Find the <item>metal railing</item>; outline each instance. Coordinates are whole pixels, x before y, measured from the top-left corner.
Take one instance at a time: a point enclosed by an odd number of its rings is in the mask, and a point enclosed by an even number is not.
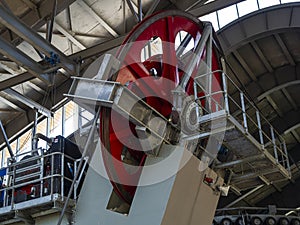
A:
[[[210,103],[204,105],[198,104],[199,110],[203,112],[203,114],[210,114],[222,111],[225,111],[227,115],[232,117],[242,125],[243,131],[246,135],[252,135],[261,146],[262,150],[266,151],[273,156],[277,163],[282,166],[290,172],[290,167],[286,144],[284,139],[274,128],[261,112],[247,96],[234,82],[227,74],[222,71],[218,70],[195,77],[194,79],[199,88],[204,91],[204,95],[196,99],[199,101],[205,101]],[[204,85],[200,83],[200,79],[205,80],[210,80],[217,76],[221,76],[222,84],[218,90],[205,89]]]
[[[68,194],[69,188],[74,178],[74,172],[76,172],[78,164],[76,159],[72,158],[61,152],[57,152],[47,153],[41,149],[42,155],[32,155],[31,152],[26,152],[18,155],[18,158],[22,158],[22,160],[10,164],[7,168],[7,173],[6,178],[9,180],[6,182],[7,186],[3,186],[0,190],[0,192],[3,196],[3,205],[0,207],[11,207],[12,210],[16,204],[23,202],[48,196],[52,200],[54,200],[54,195],[60,196],[61,200]],[[79,193],[74,193],[78,191],[77,185],[73,193],[71,198],[75,199]],[[81,174],[80,179],[83,178]]]

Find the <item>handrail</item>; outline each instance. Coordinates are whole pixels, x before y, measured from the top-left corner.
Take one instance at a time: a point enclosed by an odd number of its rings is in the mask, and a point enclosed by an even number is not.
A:
[[[64,186],[66,182],[72,183],[75,176],[69,177],[65,174],[65,166],[64,161],[67,160],[72,163],[74,167],[73,169],[76,170],[76,159],[73,158],[61,152],[52,152],[52,153],[35,156],[28,159],[22,160],[18,162],[12,163],[7,167],[7,176],[9,176],[11,182],[8,186],[0,188],[0,192],[4,193],[4,203],[3,208],[8,206],[13,208],[15,204],[17,204],[20,202],[16,202],[16,195],[18,190],[21,190],[26,187],[27,189],[32,187],[37,188],[36,192],[36,196],[33,198],[38,198],[46,196],[51,196],[52,200],[54,194],[59,194],[63,201],[63,197],[68,190],[64,190]],[[54,167],[54,157],[59,156],[59,162],[60,166],[56,169]],[[50,170],[46,171],[46,162],[45,158],[49,159],[52,166]],[[22,165],[30,163],[31,161],[33,165],[22,167]],[[22,176],[22,174],[27,172],[29,173]],[[74,198],[78,195],[74,193]],[[31,170],[35,170],[33,174]]]
[[[290,168],[288,155],[286,149],[284,138],[278,133],[267,119],[254,104],[250,99],[238,86],[224,71],[220,70],[215,70],[195,77],[194,80],[198,87],[202,89],[204,94],[204,95],[195,100],[211,99],[213,103],[211,105],[215,104],[215,111],[226,110],[227,113],[238,121],[240,121],[244,128],[246,133],[252,133],[257,140],[261,145],[263,150],[267,150],[269,147],[273,147],[268,150],[273,156],[278,164],[280,164],[290,172]],[[222,90],[213,91],[209,94],[207,90],[203,90],[203,85],[201,85],[199,79],[204,79],[205,77],[213,75],[217,73],[222,74],[222,78],[223,86]],[[219,95],[223,94],[224,101],[221,102],[221,103],[214,99],[214,95]],[[206,109],[205,106],[199,106],[205,114],[211,113],[210,109]],[[230,91],[231,93],[240,94],[235,97],[230,94],[227,89],[228,85],[231,87]],[[235,115],[234,114],[231,107],[235,107],[237,111],[242,112]],[[269,142],[271,145],[266,145],[265,142]],[[250,109],[254,114],[249,114]]]

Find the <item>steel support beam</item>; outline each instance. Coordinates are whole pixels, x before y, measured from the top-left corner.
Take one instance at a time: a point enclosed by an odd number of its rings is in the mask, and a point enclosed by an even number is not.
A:
[[[47,90],[44,89],[40,87],[36,84],[31,81],[31,82],[26,83],[33,89],[41,95],[43,96],[47,94]]]
[[[54,24],[56,25],[54,25],[56,29],[60,32],[66,37],[73,43],[82,50],[86,49],[86,47],[74,37],[71,33],[71,32],[68,31],[61,26],[57,23]]]
[[[226,0],[228,1],[221,0],[217,0],[213,1],[204,5],[202,5],[198,8],[193,9],[188,12],[197,17],[199,17],[208,14],[217,10],[219,10],[223,8],[227,7],[240,2],[244,1],[246,0]]]
[[[291,133],[295,138],[296,139],[299,144],[300,142],[300,137],[298,133],[297,134],[296,130],[292,130]]]
[[[20,84],[26,82],[35,78],[31,73],[27,72],[24,73],[19,75],[13,76],[13,77],[0,82],[0,91],[2,91],[6,89]]]
[[[50,84],[48,75],[44,73],[44,68],[39,64],[20,50],[16,48],[16,47],[9,43],[0,36],[0,53],[4,55],[18,64],[23,67],[31,73],[36,77],[49,84]]]
[[[265,185],[260,185],[253,189],[248,192],[235,200],[224,207],[225,208],[229,208],[233,206],[244,199],[252,194],[263,187]]]
[[[96,38],[100,39],[101,38],[103,39],[104,37],[100,35],[94,34],[89,34],[85,33],[75,32],[71,29],[69,28],[62,28],[64,29],[74,37],[74,36],[88,38]],[[61,32],[57,31],[55,31],[54,30],[53,35],[60,37],[64,36]],[[46,32],[45,30],[41,29],[39,29],[38,32],[40,34],[45,34]],[[0,61],[4,61],[2,60],[0,60]]]
[[[236,166],[238,165],[247,163],[253,161],[259,160],[264,158],[265,156],[263,154],[259,155],[251,156],[246,158],[235,160],[230,162],[226,162],[215,166],[213,167],[217,169],[222,169],[231,167]]]
[[[260,48],[254,40],[252,43],[251,41],[251,44],[253,48],[263,63],[264,65],[271,74],[273,71],[273,69],[271,65],[265,56]]]
[[[48,109],[36,102],[30,99],[16,91],[10,88],[3,91],[3,92],[11,96],[29,107],[33,109],[39,110],[38,111],[38,112],[48,117],[50,117],[53,113]]]
[[[86,59],[90,58],[94,56],[98,56],[111,49],[119,47],[121,45],[125,38],[125,36],[120,36],[120,37],[104,42],[86,49],[86,50],[81,51],[74,54],[69,57],[72,59],[78,59],[78,58],[82,59]]]
[[[121,36],[119,37],[111,40],[94,46],[86,49],[82,51],[76,53],[70,56],[70,60],[75,60],[79,58],[84,60],[92,57],[100,55],[109,50],[118,47],[122,43],[125,38],[125,36]],[[18,75],[0,82],[0,91],[2,91],[6,89],[20,84],[33,79],[37,77],[28,72],[25,72],[25,73]]]
[[[109,32],[113,37],[118,37],[119,35],[119,34],[98,15],[87,3],[82,0],[78,0],[77,3],[92,16]]]
[[[198,0],[196,1],[192,4],[189,5],[188,8],[185,9],[185,11],[189,11],[198,5],[199,6],[200,5],[201,6],[205,4],[208,0]]]
[[[6,57],[1,54],[0,55],[0,61],[11,62],[11,60],[10,60]]]
[[[278,114],[280,117],[283,117],[283,113],[282,112],[279,108],[275,102],[271,97],[269,94],[267,97],[266,95],[266,98],[267,100],[274,109]]]
[[[65,11],[66,13],[66,19],[67,29],[71,31],[73,30],[72,25],[71,12],[70,7],[67,7]],[[72,54],[74,53],[73,46],[72,42],[69,39],[68,44],[71,55]]]
[[[293,107],[295,111],[296,109],[297,111],[298,107],[294,100],[287,90],[288,89],[284,88],[280,91],[282,91],[286,98],[287,98],[288,102],[290,102],[290,103]]]
[[[22,73],[25,73],[25,70],[17,65],[16,63],[12,62],[0,62],[0,67],[1,67],[8,72],[13,75],[14,75],[13,78],[17,76]],[[31,82],[28,82],[28,85],[35,90],[40,94],[45,95],[46,93],[46,91],[35,84]],[[1,90],[0,91],[4,90],[12,86],[7,86],[7,87]],[[11,77],[10,78],[3,80],[5,81],[9,80]],[[32,77],[32,76],[33,75],[29,76]],[[28,80],[24,81],[25,82]]]
[[[35,30],[36,30],[43,26],[51,15],[51,9],[53,5],[53,0],[49,0],[45,1],[41,1],[41,4],[39,4],[37,9],[29,11],[23,15],[20,19],[28,26]],[[58,14],[74,2],[76,0],[57,0],[57,14]],[[15,46],[16,45],[22,41],[22,40],[23,39],[19,38],[15,40],[14,41]],[[7,30],[3,30],[3,32],[0,32],[1,35],[9,31]]]
[[[161,0],[154,0],[154,1],[148,10],[145,16],[146,17],[150,16],[155,10],[157,7],[160,1]]]
[[[285,134],[285,135],[293,131],[294,130],[298,130],[296,129],[300,128],[300,123],[297,124],[284,131],[283,134]]]
[[[1,119],[0,120],[0,127],[2,131],[2,132],[6,145],[7,148],[12,159],[14,156],[14,155],[8,139],[6,133],[6,132],[3,126]]]
[[[300,80],[295,80],[290,82],[289,82],[276,86],[273,88],[265,92],[257,97],[257,100],[260,101],[265,98],[269,95],[273,93],[274,92],[279,91],[290,86],[296,85],[300,85]]]
[[[15,75],[25,72],[25,70],[17,65],[15,62],[5,62],[1,61],[3,62],[0,61],[0,67],[2,68],[9,73]]]
[[[249,172],[242,174],[238,174],[233,176],[231,181],[235,186],[238,183],[242,182],[244,180],[255,178],[259,176],[260,175],[266,175],[271,173],[278,172],[278,168],[270,168],[270,170],[267,170],[262,173],[261,171],[253,172]]]
[[[41,27],[45,24],[46,20],[45,19],[49,17],[50,17],[52,12],[48,9],[51,9],[53,5],[53,0],[49,0],[45,1],[42,1],[38,8],[38,9],[40,16],[39,20],[38,21],[34,21],[33,18],[34,18],[33,11],[30,12],[25,16],[22,19],[26,24],[34,29],[37,29]],[[77,0],[57,0],[56,10],[56,14],[58,14],[67,8],[73,3]]]
[[[25,110],[21,108],[19,108],[21,107],[13,103],[6,99],[6,96],[2,93],[0,93],[0,98],[1,102],[7,105],[12,108],[16,111],[23,113],[25,113]]]
[[[137,13],[134,8],[133,3],[132,4],[131,0],[126,0],[128,6],[135,19],[135,20],[138,24],[139,20],[139,17]]]
[[[0,22],[30,44],[37,49],[42,52],[49,57],[53,54],[57,55],[59,57],[60,63],[64,69],[65,68],[71,75],[76,75],[76,66],[74,62],[68,59],[62,52],[52,45],[46,40],[35,32],[18,18],[7,11],[4,6],[0,5]]]
[[[142,0],[138,0],[138,8],[139,22],[141,22],[143,18],[142,5]]]
[[[293,57],[285,44],[279,35],[280,34],[274,34],[275,38],[277,42],[281,48],[287,59],[291,65],[295,66],[296,64],[293,58]]]
[[[233,54],[236,58],[243,68],[247,73],[249,76],[253,81],[257,81],[257,79],[255,75],[246,62],[242,57],[236,50],[234,53],[233,51]]]
[[[27,6],[33,10],[38,11],[38,9],[37,5],[30,0],[22,0]]]
[[[57,11],[56,8],[57,10],[57,0],[53,0],[52,12],[51,15],[50,19],[48,19],[46,28],[47,28],[46,39],[50,44],[52,40],[53,26],[54,28],[54,22]]]
[[[13,142],[12,141],[16,140],[16,134],[22,134],[21,130],[27,126],[29,127],[31,122],[33,121],[35,113],[34,109],[27,110],[26,112],[19,107],[19,108],[11,106],[14,108],[19,111],[23,113],[18,116],[18,123],[17,123],[13,120],[5,124],[5,126],[8,138],[13,138],[9,141]],[[60,107],[53,107],[53,105],[57,105],[60,102],[65,98],[62,94],[67,93],[71,85],[72,81],[71,79],[66,79],[65,81],[60,84],[56,87],[56,95],[57,97],[53,101],[49,99],[48,98],[46,104],[45,102],[45,107],[46,107],[52,111],[54,112]],[[1,143],[5,142],[1,136],[0,139],[0,143]],[[4,98],[0,100],[1,101],[7,101],[7,103],[11,103]],[[4,93],[0,93],[0,96],[5,97],[4,95],[8,96]],[[3,144],[0,147],[1,148],[5,145]]]

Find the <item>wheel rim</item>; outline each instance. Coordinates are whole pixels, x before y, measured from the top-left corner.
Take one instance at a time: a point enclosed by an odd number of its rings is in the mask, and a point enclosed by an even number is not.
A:
[[[254,217],[256,218],[253,218],[253,225],[261,225],[262,224],[262,220],[258,217]]]
[[[270,217],[266,219],[266,224],[269,225],[275,225],[276,224],[276,220],[274,218]]]
[[[180,31],[185,31],[191,35],[196,42],[203,30],[203,24],[193,17],[188,14],[178,11],[168,11],[153,15],[142,22],[128,35],[117,54],[117,58],[123,63],[122,68],[119,72],[109,79],[124,84],[129,84],[127,87],[141,97],[146,96],[158,96],[158,98],[149,97],[143,98],[147,103],[154,108],[164,116],[169,117],[172,110],[171,99],[161,100],[160,96],[164,95],[163,91],[171,92],[180,81],[180,71],[173,65],[178,65],[178,59],[176,55],[175,45],[176,37]],[[128,147],[128,145],[121,142],[119,136],[124,140],[131,140],[129,134],[133,134],[125,127],[121,125],[129,122],[112,110],[107,108],[102,108],[100,120],[100,138],[105,149],[102,153],[107,174],[117,195],[127,203],[131,203],[140,176],[141,170],[146,158],[144,153]],[[146,43],[154,37],[160,38],[162,42],[162,54],[154,55],[155,59],[151,58],[142,62],[141,55]],[[139,167],[135,172],[130,173],[126,170],[126,166],[122,159],[122,153],[125,149],[133,160],[132,164]],[[135,88],[135,83],[138,79],[152,77],[151,70],[153,68],[157,69],[160,74],[158,79],[156,78],[144,85],[140,85],[138,89]],[[212,60],[212,71],[218,70],[220,67],[216,51],[213,51]],[[120,126],[117,131],[112,127],[112,118],[118,119]],[[174,85],[166,87],[166,83],[160,81],[164,79],[171,80]],[[191,95],[193,82],[190,82],[187,87],[186,92]],[[218,76],[216,86],[219,87],[220,79]],[[134,130],[134,125],[130,123],[130,127]],[[138,149],[140,143],[135,143]],[[173,96],[170,92],[167,96]]]
[[[300,225],[300,220],[296,219],[292,219],[291,221],[291,225]]]
[[[289,225],[289,220],[286,218],[280,218],[280,225]]]
[[[228,218],[224,218],[221,222],[221,225],[232,225],[232,221]]]

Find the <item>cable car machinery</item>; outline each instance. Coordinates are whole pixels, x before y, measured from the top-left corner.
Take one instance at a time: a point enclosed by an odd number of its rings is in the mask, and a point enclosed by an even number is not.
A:
[[[211,23],[203,22],[183,12],[173,10],[155,14],[145,19],[133,29],[127,37],[115,56],[105,55],[97,75],[92,78],[86,78],[74,77],[73,85],[67,95],[80,105],[91,110],[100,106],[100,138],[102,145],[102,156],[104,165],[114,191],[120,200],[130,206],[135,196],[142,175],[143,165],[147,165],[153,158],[158,157],[166,146],[173,146],[174,151],[179,146],[191,153],[198,159],[199,166],[213,168],[214,178],[221,179],[213,185],[211,180],[207,178],[205,172],[203,182],[212,188],[211,196],[217,190],[227,192],[226,187],[230,186],[239,191],[263,184],[267,184],[291,177],[288,158],[284,141],[276,132],[255,106],[224,72],[225,66],[220,47],[215,36]],[[161,50],[151,55],[151,44],[159,42]],[[128,164],[141,166],[133,173],[128,172],[126,168]],[[177,37],[182,32],[184,37],[178,42]],[[237,98],[229,95],[233,92],[238,93]],[[226,182],[223,187],[223,178]]]
[[[105,54],[98,72],[94,77],[73,77],[73,83],[67,96],[84,108],[95,114],[88,139],[80,160],[77,160],[77,170],[68,189],[58,224],[61,223],[70,199],[74,198],[73,191],[85,165],[87,152],[95,130],[99,124],[99,141],[102,145],[101,150],[101,157],[113,190],[112,199],[118,199],[108,203],[102,210],[110,222],[114,221],[114,214],[107,215],[108,208],[128,215],[129,222],[125,220],[119,224],[141,224],[138,217],[134,218],[134,211],[138,209],[143,199],[155,199],[162,208],[161,212],[151,212],[151,206],[144,207],[149,218],[157,218],[157,224],[176,224],[173,217],[180,205],[175,206],[171,203],[183,201],[192,207],[181,211],[181,217],[187,219],[176,223],[181,224],[194,224],[201,219],[204,223],[210,224],[221,192],[226,194],[229,186],[238,191],[264,184],[290,178],[289,162],[284,141],[261,115],[259,111],[224,71],[225,64],[222,58],[222,52],[211,24],[207,22],[202,22],[188,14],[180,11],[170,10],[152,15],[140,22],[127,37],[115,55]],[[155,184],[162,190],[166,182],[171,182],[165,192],[165,196],[155,188],[147,191],[140,184],[141,180],[147,179],[145,168],[174,154],[178,157],[171,175]],[[195,198],[201,202],[202,198],[212,203],[195,204]],[[182,190],[187,190],[185,200],[180,198]],[[78,225],[83,213],[77,212]],[[128,170],[129,166],[136,168],[133,172]],[[79,197],[77,207],[83,202]],[[119,208],[125,205],[124,212]],[[189,160],[182,161],[188,155]],[[236,92],[235,97],[229,94]],[[199,185],[199,189],[192,188]],[[107,185],[104,180],[102,185]],[[187,197],[193,196],[191,200]]]

